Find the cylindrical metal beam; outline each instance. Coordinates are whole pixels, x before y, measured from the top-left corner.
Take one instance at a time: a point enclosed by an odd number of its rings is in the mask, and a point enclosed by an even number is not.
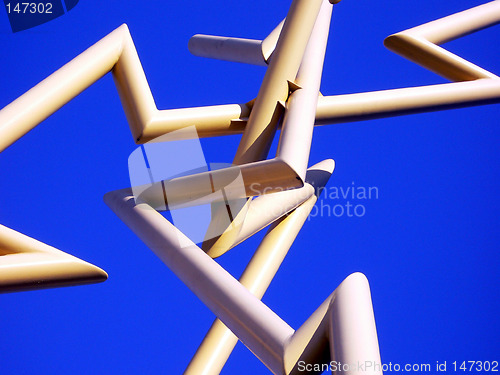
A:
[[[190,38],[188,45],[189,50],[193,55],[221,60],[267,66],[267,64],[262,52],[261,40],[217,36],[197,34]]]
[[[332,7],[328,0],[323,0],[322,5],[309,41],[299,70],[295,82],[300,88],[293,92],[287,102],[277,154],[277,158],[287,163],[303,179],[305,178],[309,157],[316,114],[316,110],[322,74],[324,58],[328,39]]]
[[[316,115],[316,125],[322,125],[365,120],[448,109],[500,102],[500,79],[482,79],[473,81],[388,90],[354,94],[319,97]]]
[[[271,143],[278,121],[281,116],[279,102],[287,99],[289,91],[289,83],[295,80],[305,49],[309,39],[321,5],[322,0],[293,0],[272,58],[264,78],[234,159],[234,164],[245,164],[265,158]]]

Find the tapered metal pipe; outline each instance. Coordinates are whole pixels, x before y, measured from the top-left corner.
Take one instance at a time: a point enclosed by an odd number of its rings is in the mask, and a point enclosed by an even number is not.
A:
[[[21,291],[101,282],[107,280],[107,275],[105,271],[93,265],[7,227],[0,225],[0,293]]]

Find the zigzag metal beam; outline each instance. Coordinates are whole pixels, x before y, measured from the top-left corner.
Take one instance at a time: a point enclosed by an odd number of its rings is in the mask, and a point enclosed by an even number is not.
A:
[[[196,109],[158,111],[132,39],[127,26],[124,24],[79,55],[0,111],[0,151],[4,150],[64,105],[109,72],[112,72],[134,139],[141,143],[173,130],[196,124],[199,136],[210,136],[217,135],[217,131],[210,131],[212,122],[220,122],[220,117],[235,119],[246,118],[249,114],[249,108],[245,105],[228,105],[194,108]],[[227,128],[232,125],[227,123]]]
[[[240,133],[244,131],[247,119],[251,112],[252,104],[235,104],[167,110],[157,109],[129,31],[125,24],[114,31],[71,61],[0,111],[0,151],[2,151],[107,73],[112,71],[133,136],[137,142],[142,143],[171,131],[195,124],[199,136],[202,137]],[[354,94],[319,97],[316,115],[316,125],[362,120],[433,110],[456,108],[500,101],[500,83],[496,76],[456,56],[424,39],[430,34],[422,32],[428,24],[435,30],[442,30],[444,25],[453,25],[453,33],[444,34],[437,42],[446,41],[491,25],[500,22],[500,3],[499,0],[459,13],[460,17],[446,18],[447,22],[433,22],[386,38],[386,45],[393,50],[430,68],[457,79],[474,79],[474,81]],[[470,72],[464,76],[457,73],[445,73],[441,69]],[[456,22],[468,19],[470,14],[482,22]],[[449,64],[455,68],[441,68]],[[482,14],[488,14],[487,18],[482,18]]]
[[[159,111],[156,107],[153,97],[127,26],[123,25],[71,61],[0,111],[0,152],[6,148],[33,128],[108,72],[112,71],[123,106],[134,138],[141,142],[152,139],[169,132],[195,124],[199,136],[218,135],[220,130],[213,124],[220,125],[222,120],[226,128],[231,127],[234,119],[240,119],[248,114],[248,107],[244,105],[228,105],[176,110]],[[264,184],[268,192],[277,191],[287,188],[302,187],[305,168],[299,173],[285,161],[278,157],[273,159],[247,163],[239,166],[245,182],[247,196],[255,195],[250,186],[257,182]],[[180,200],[186,193],[186,186],[195,186],[198,178],[206,179],[206,175],[192,175],[189,184],[185,177],[179,184]],[[211,173],[219,180],[230,179],[234,171],[223,169]],[[293,74],[294,69],[298,69],[299,62],[295,62],[285,78]],[[251,113],[269,113],[268,107]],[[270,68],[282,66],[276,63],[271,64]],[[289,49],[290,41],[283,45]],[[254,123],[262,122],[257,119]]]
[[[446,78],[457,82],[451,83],[345,95],[319,97],[315,123],[319,125],[364,120],[447,109],[461,108],[469,106],[500,102],[500,81],[498,76],[446,50],[438,45],[461,37],[493,25],[500,23],[500,1],[496,0],[410,29],[388,36],[384,42],[386,47],[406,58]]]
[[[470,81],[485,78],[499,79],[498,76],[448,51],[438,45],[445,43],[496,24],[500,22],[500,1],[496,0],[416,27],[394,34],[386,38],[384,43],[387,48],[420,65],[452,81]]]
[[[193,116],[198,119],[197,128],[213,130],[213,121],[220,122],[220,114],[231,114],[230,118],[240,117],[246,106],[235,105],[208,107],[188,110],[187,124],[180,121],[177,110],[158,111],[127,26],[124,24],[0,111],[0,152],[6,148],[111,70],[134,138],[140,140],[169,132],[192,124]],[[263,190],[269,192],[302,186],[309,152],[302,154],[303,158],[298,161],[301,166],[298,173],[295,168],[280,158],[265,160],[271,137],[258,135],[263,132],[274,134],[278,119],[275,115],[280,100],[285,100],[288,93],[288,81],[294,80],[322,1],[295,0],[283,28],[287,31],[278,38],[276,48],[284,57],[272,61],[253,110],[247,126],[235,160],[241,167],[223,169],[208,173],[189,176],[170,182],[169,200],[177,202],[210,193],[199,189],[200,181],[209,177],[214,181],[227,181],[232,179],[235,172],[241,173],[245,182],[246,196],[256,195],[251,184],[258,182]],[[304,22],[310,28],[309,32],[303,32]],[[310,146],[310,137],[306,137],[307,151]],[[297,47],[296,40],[302,40],[302,48]]]
[[[375,326],[368,287],[364,276],[358,275],[351,276],[330,296],[299,330],[294,331],[256,297],[260,298],[277,267],[271,267],[256,271],[256,275],[244,276],[243,284],[239,283],[175,227],[145,203],[140,203],[126,190],[108,193],[105,197],[105,202],[173,271],[258,358],[275,374],[300,373],[300,360],[309,363],[322,363],[330,357],[345,363],[367,362],[380,365],[380,360]],[[215,373],[221,369],[236,342],[224,327],[217,321],[187,371],[194,373]],[[314,110],[319,88],[319,79],[313,80],[311,90],[299,89],[292,93],[287,103],[287,113],[284,120],[284,133],[298,120],[302,119],[301,114],[291,110],[302,104],[312,110],[312,118],[303,126],[314,123]],[[303,57],[301,69],[316,71],[321,68],[308,63],[324,51],[316,51],[317,46],[325,45],[329,22],[325,23],[323,17],[329,20],[331,7],[324,8],[316,22],[324,40],[314,33],[315,39],[310,42],[312,49],[307,48]],[[271,230],[266,237],[270,242],[267,246],[277,247],[287,233],[278,231],[278,238],[272,238],[275,231]],[[290,215],[303,215],[303,211],[312,208],[310,199]],[[300,94],[295,101],[295,93],[303,93],[305,102],[300,101]],[[272,263],[273,252],[263,255]],[[265,118],[260,124],[267,124],[270,118]],[[250,293],[244,286],[251,288],[255,296]],[[259,283],[261,276],[268,282]],[[292,243],[288,240],[284,250]],[[294,225],[293,231],[297,232],[299,228]],[[375,368],[370,373],[380,373]],[[256,268],[251,262],[249,267]]]
[[[140,144],[171,131],[195,124],[199,137],[206,137],[243,133],[253,103],[223,105],[166,110],[157,109],[129,31],[126,25],[122,25],[98,42],[0,111],[0,152],[5,149],[107,73],[113,73],[134,139]],[[440,56],[453,57],[450,63],[459,65],[459,70],[472,69],[472,75],[463,78],[474,81],[470,83],[436,85],[353,94],[319,97],[316,118],[317,125],[370,119],[432,110],[456,108],[499,101],[500,92],[497,76],[464,60],[435,45],[436,41],[441,43],[495,24],[500,22],[500,2],[497,0],[460,13],[460,17],[449,16],[443,19],[451,22],[441,23],[435,21],[388,37],[385,43],[391,50],[434,70],[424,59],[411,57],[419,50],[419,55],[437,54],[432,61],[436,61]],[[454,29],[452,33],[442,34],[445,38],[427,40],[426,26],[435,30],[443,28],[445,24]],[[457,22],[457,20],[466,20],[471,14],[477,22]],[[487,82],[479,78],[494,79]],[[441,59],[440,66],[446,61]]]
[[[368,282],[362,274],[352,274],[335,290],[296,332],[292,328],[175,227],[160,214],[145,203],[136,204],[134,197],[130,191],[121,190],[109,193],[105,197],[105,202],[117,215],[216,315],[274,374],[289,374],[300,373],[299,362],[312,363],[324,363],[326,358],[330,357],[343,363],[367,362],[380,365],[379,349]],[[367,373],[380,374],[382,370],[374,368]],[[329,347],[331,352],[325,357]]]
[[[299,359],[305,359],[310,363],[322,360],[326,346],[330,346],[330,356],[344,363],[351,363],[357,360],[380,362],[369,289],[365,277],[358,275],[350,276],[296,332],[226,272],[192,242],[187,248],[178,246],[179,237],[189,243],[180,231],[147,205],[134,203],[134,197],[122,191],[108,194],[106,201],[115,211],[158,255],[274,373],[295,373]],[[286,78],[294,89],[303,90],[293,81],[297,63],[283,75],[271,96],[259,95],[253,109],[248,105],[234,105],[163,111],[157,109],[127,27],[123,25],[8,106],[0,112],[0,150],[4,149],[109,71],[113,72],[121,99],[134,137],[140,143],[156,136],[192,124],[194,119],[201,135],[207,136],[233,133],[233,125],[239,120],[238,131],[245,130],[245,142],[236,158],[238,162],[257,162],[251,168],[255,182],[265,177],[262,165],[270,161],[258,161],[270,139],[267,124],[278,125],[272,119],[277,102],[288,98],[284,90]],[[316,114],[316,123],[347,121],[499,101],[500,87],[498,77],[436,46],[440,43],[498,22],[500,18],[499,0],[454,16],[391,36],[385,42],[390,48],[452,80],[469,82],[319,98]],[[264,146],[250,156],[242,156],[262,134]],[[296,177],[293,170],[280,180],[273,181],[280,187],[296,187],[286,184],[286,179]],[[341,345],[347,338],[355,340],[352,346]],[[282,171],[285,166],[278,161],[275,171]],[[307,1],[296,0],[297,7]],[[184,179],[179,186],[188,184]],[[248,123],[241,122],[249,116]]]
[[[469,70],[477,74],[460,78],[477,79],[481,81],[459,83],[379,92],[378,101],[367,105],[373,99],[369,93],[341,96],[326,98],[320,97],[320,107],[331,111],[332,107],[343,108],[345,115],[339,119],[348,121],[356,119],[373,118],[373,116],[383,117],[388,114],[392,115],[419,112],[423,109],[443,109],[447,107],[458,107],[464,105],[487,103],[492,97],[498,97],[498,83],[496,76],[477,67],[456,56],[451,58],[452,68],[448,67],[446,61],[439,61],[442,55],[449,60],[451,53],[434,46],[437,56],[430,60],[439,68],[434,69],[438,74],[452,70]],[[236,343],[236,338],[222,322],[217,319],[212,326],[186,370],[185,374],[219,374]],[[496,23],[498,19],[498,3],[493,3],[461,13],[459,17],[453,16],[448,17],[444,22],[440,20],[411,30],[421,30],[424,35],[426,30],[445,25],[450,22],[450,26],[460,26],[460,20],[470,26],[468,32],[475,31],[489,24]],[[406,57],[412,57],[416,54],[425,54],[426,52],[412,46],[403,44],[402,50],[407,53]],[[260,298],[264,291],[256,291],[253,283],[243,279],[241,283]],[[455,28],[454,35],[448,35],[448,40],[452,37],[458,37],[466,33]],[[331,118],[339,113],[334,114],[330,113],[325,115],[317,113],[316,118],[323,116]],[[395,35],[404,35],[413,33],[407,31]],[[304,209],[305,203],[296,210]],[[446,27],[440,32],[447,32]],[[488,17],[480,17],[487,13]],[[427,68],[433,67],[422,64]],[[449,94],[452,89],[454,94]],[[275,230],[275,225],[270,230]],[[333,333],[334,338],[338,333]],[[404,97],[406,101],[399,99]],[[335,358],[334,352],[331,358]],[[475,26],[470,28],[471,23]]]

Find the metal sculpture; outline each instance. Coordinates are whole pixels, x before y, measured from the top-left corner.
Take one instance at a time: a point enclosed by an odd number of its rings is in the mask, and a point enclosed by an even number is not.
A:
[[[388,48],[455,83],[325,97],[320,94],[321,73],[334,0],[293,0],[286,19],[263,41],[195,35],[188,44],[192,53],[202,56],[269,66],[256,100],[242,104],[168,110],[157,109],[127,27],[123,25],[0,111],[0,151],[6,148],[108,72],[112,71],[135,142],[143,144],[172,131],[175,139],[190,138],[192,133],[175,131],[194,125],[198,137],[244,133],[231,167],[163,180],[153,180],[136,195],[132,188],[111,192],[104,197],[107,204],[218,317],[186,371],[191,374],[218,374],[239,338],[275,375],[299,373],[299,363],[327,363],[332,359],[342,363],[371,363],[368,373],[381,373],[379,350],[369,288],[366,278],[360,274],[350,275],[298,330],[294,330],[260,300],[334,169],[334,161],[327,160],[307,168],[314,125],[319,125],[500,102],[500,81],[497,76],[445,50],[437,45],[500,22],[500,1],[495,1],[388,37],[385,42]],[[60,260],[69,256],[3,226],[1,233],[0,290],[8,291],[100,281],[107,277],[103,271],[76,259],[61,264]],[[210,232],[200,248],[158,212],[194,202],[212,203],[213,215]],[[269,229],[239,282],[213,260],[268,225]],[[221,217],[227,214],[231,201],[243,201],[228,225],[221,226]],[[278,127],[281,131],[277,156],[267,159],[270,145]],[[240,176],[242,184],[239,190],[228,187]],[[15,263],[20,252],[29,261],[31,269],[22,261]],[[222,199],[212,194],[227,189]],[[47,254],[43,260],[37,259],[35,252]],[[261,190],[251,188],[257,182]]]

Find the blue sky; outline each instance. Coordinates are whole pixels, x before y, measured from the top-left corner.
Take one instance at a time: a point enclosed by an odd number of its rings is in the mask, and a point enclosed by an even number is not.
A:
[[[362,204],[366,213],[361,217],[317,215],[307,222],[263,300],[296,329],[350,272],[362,271],[370,282],[383,363],[423,363],[500,360],[499,245],[499,105],[321,127],[315,129],[310,164],[332,157],[337,163],[328,188],[377,187],[378,199],[324,199],[324,205]],[[0,207],[1,223],[106,269],[110,278],[103,284],[0,295],[0,374],[181,374],[215,317],[101,201],[106,192],[129,185],[127,159],[135,146],[111,76],[106,76],[0,155],[2,203]],[[12,34],[3,7],[0,11],[0,108],[6,105],[121,24],[127,22],[159,109],[246,102],[256,95],[266,68],[199,58],[188,54],[187,41],[195,32],[262,39],[285,16],[290,2],[285,0],[242,2],[209,1],[175,2],[146,1],[136,2],[86,0],[62,17],[32,29]],[[382,42],[387,35],[483,3],[477,0],[417,1],[389,0],[382,2],[345,0],[335,6],[321,92],[328,95],[441,83],[445,80],[384,49]],[[447,44],[448,49],[495,73],[500,72],[498,26]],[[268,371],[243,345],[239,343],[222,374],[264,374]],[[208,162],[232,162],[239,136],[202,140]],[[259,242],[254,237],[218,260],[235,275],[239,275]]]

